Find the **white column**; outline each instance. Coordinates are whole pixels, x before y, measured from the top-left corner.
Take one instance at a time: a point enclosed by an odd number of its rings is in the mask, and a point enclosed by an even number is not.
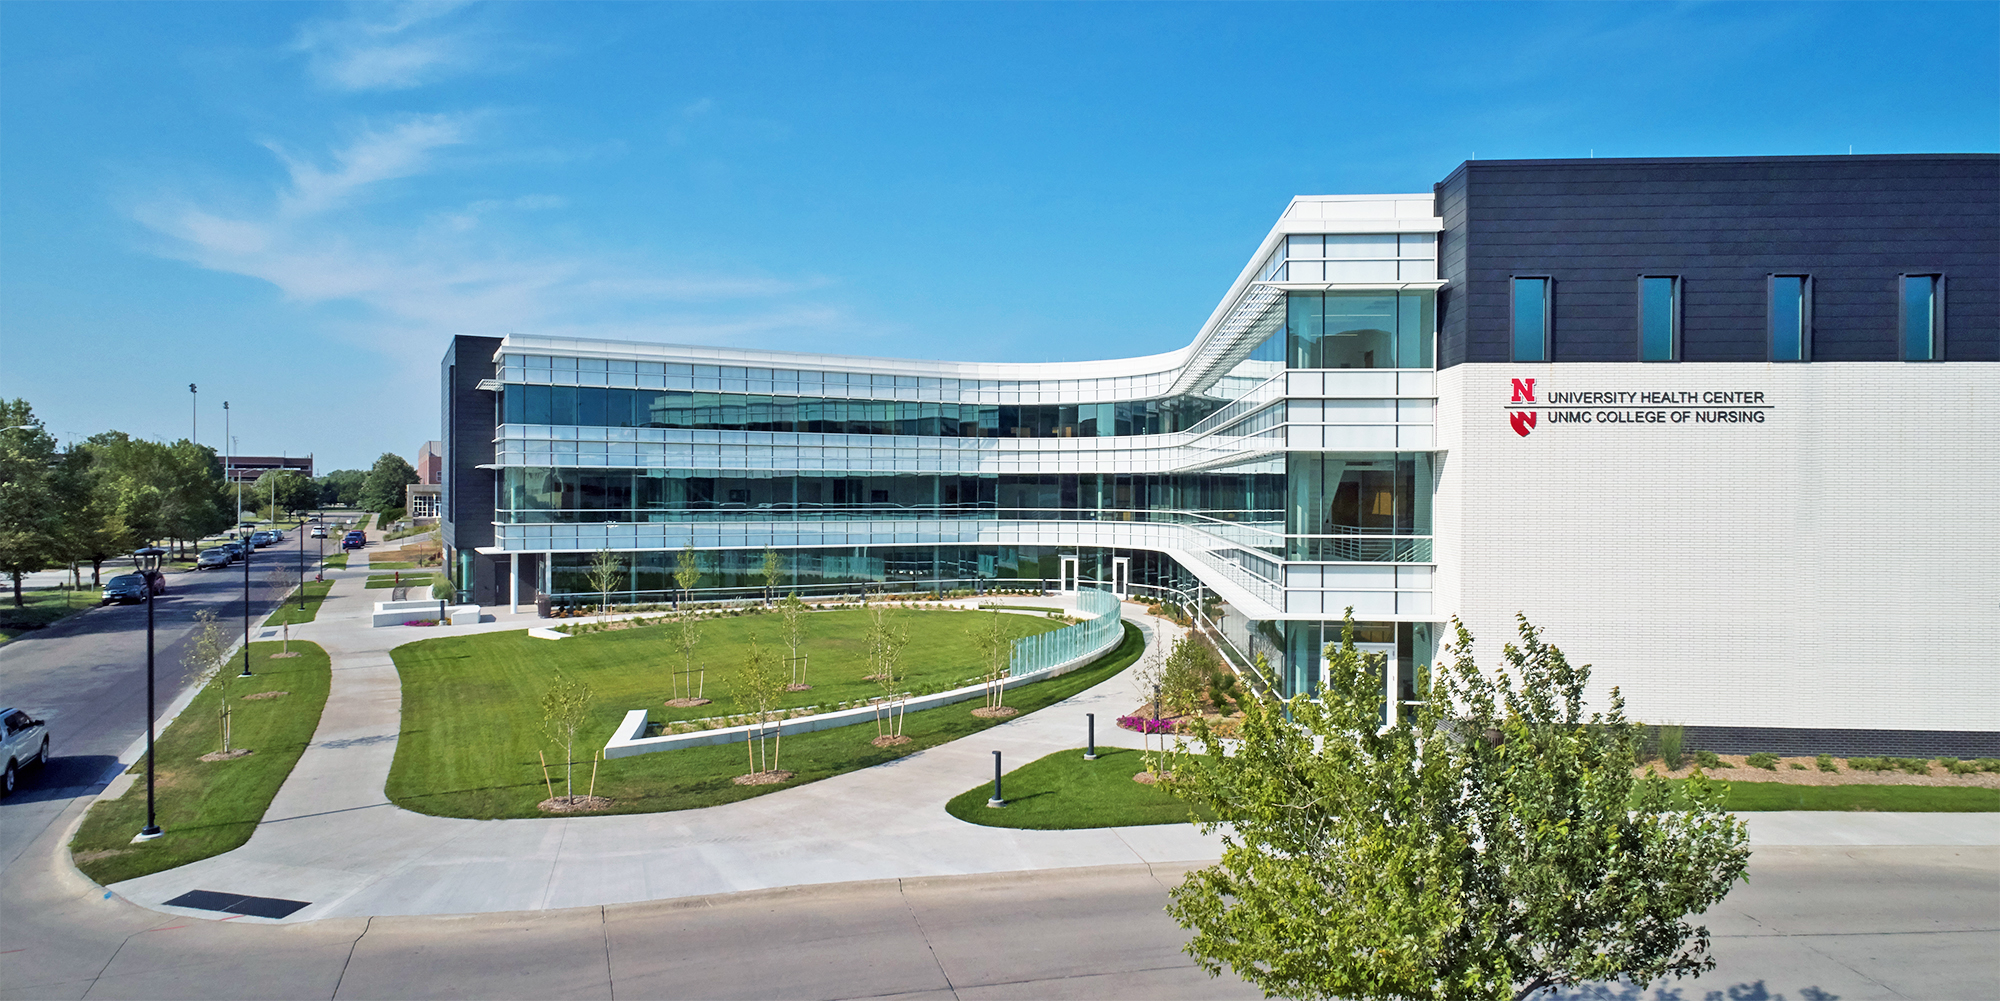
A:
[[[509,613],[519,613],[519,552],[510,553],[509,594]]]

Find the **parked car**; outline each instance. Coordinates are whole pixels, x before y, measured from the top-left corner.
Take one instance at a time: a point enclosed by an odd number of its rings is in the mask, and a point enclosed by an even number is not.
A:
[[[269,531],[256,531],[251,535],[250,540],[252,544],[255,548],[263,548],[272,544],[275,540]]]
[[[17,786],[19,772],[31,763],[39,767],[48,763],[50,740],[45,722],[15,708],[0,709],[0,726],[4,726],[4,744],[0,744],[0,757],[4,757],[4,779],[0,781],[0,794],[11,795]]]
[[[231,563],[242,559],[246,547],[242,542],[230,541],[216,547],[228,554]]]
[[[343,550],[349,550],[363,548],[367,543],[365,532],[358,530],[346,532],[342,545]]]
[[[282,529],[274,528],[267,532],[273,543],[281,542],[285,541],[286,537]]]
[[[229,551],[221,547],[217,547],[202,551],[198,556],[195,565],[195,569],[199,570],[228,567],[235,559],[234,555]]]
[[[311,529],[310,533],[310,537],[317,539],[323,539],[328,537],[328,533],[324,525],[315,524]]]
[[[120,604],[144,602],[150,598],[152,589],[145,576],[139,573],[132,573],[112,577],[105,583],[102,594],[102,601],[107,604],[114,602]]]

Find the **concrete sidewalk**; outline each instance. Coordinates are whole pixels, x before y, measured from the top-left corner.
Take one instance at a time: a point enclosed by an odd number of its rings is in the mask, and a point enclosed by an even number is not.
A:
[[[333,656],[332,690],[318,732],[249,843],[234,852],[111,887],[130,901],[156,909],[212,919],[214,913],[166,907],[164,902],[194,888],[310,902],[285,923],[340,917],[529,911],[656,900],[796,885],[1129,864],[1181,865],[1218,858],[1221,841],[1183,825],[1075,831],[1018,831],[965,824],[943,812],[946,800],[991,775],[991,751],[1001,750],[1010,768],[1083,742],[1085,712],[1097,714],[1102,745],[1139,747],[1143,739],[1112,722],[1144,701],[1129,670],[1069,700],[970,737],[871,768],[732,804],[665,814],[488,821],[436,818],[390,805],[383,792],[400,727],[400,683],[388,650],[424,636],[406,627],[369,628],[365,569],[342,573],[317,622],[294,629],[295,636],[320,643]],[[2000,814],[1750,814],[1755,845],[1988,845],[2000,843]],[[501,611],[478,626],[451,628],[453,634],[526,628],[535,617]],[[1179,629],[1141,616],[1150,642],[1171,641]]]

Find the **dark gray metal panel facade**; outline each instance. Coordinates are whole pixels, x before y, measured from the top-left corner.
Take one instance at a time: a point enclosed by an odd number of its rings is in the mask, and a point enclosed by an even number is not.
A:
[[[441,521],[442,541],[452,559],[457,560],[457,552],[494,544],[494,473],[478,466],[494,462],[495,394],[477,389],[479,381],[497,377],[493,356],[503,342],[497,337],[455,336],[441,360],[442,436],[445,449]],[[474,577],[460,587],[470,586],[472,601],[488,605],[495,600],[492,559],[480,556],[473,559]]]
[[[1434,189],[1445,232],[1440,275],[1452,284],[1440,304],[1439,365],[1508,361],[1508,280],[1516,273],[1554,276],[1553,361],[1638,361],[1636,281],[1641,274],[1672,274],[1682,278],[1683,361],[1753,362],[1766,360],[1767,276],[1774,273],[1812,274],[1814,281],[1813,361],[1897,361],[1897,276],[1917,272],[1946,275],[1945,360],[2000,361],[2000,155],[1942,155],[1467,162]]]

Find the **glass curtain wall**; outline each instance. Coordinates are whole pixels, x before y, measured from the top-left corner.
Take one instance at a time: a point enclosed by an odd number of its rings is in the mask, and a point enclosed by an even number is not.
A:
[[[1191,427],[1226,402],[1197,396],[1152,400],[1061,405],[1006,405],[826,398],[716,392],[509,384],[500,391],[500,418],[507,424],[767,431],[805,433],[878,434],[988,438],[1104,437],[1172,433]]]
[[[1354,291],[1292,292],[1287,295],[1286,312],[1287,365],[1293,369],[1433,368],[1434,364],[1435,293],[1427,290],[1398,292]]]
[[[1286,508],[1287,558],[1296,561],[1390,561],[1427,562],[1431,559],[1433,458],[1429,453],[1289,453],[1286,458],[1287,504]]]
[[[1397,696],[1402,702],[1415,701],[1419,680],[1435,661],[1438,626],[1432,623],[1357,622],[1355,626],[1354,640],[1358,648],[1388,653],[1392,645]],[[1289,621],[1282,623],[1285,640],[1283,676],[1284,695],[1315,694],[1324,681],[1327,647],[1342,643],[1344,622],[1340,621]]]
[[[799,589],[809,594],[858,592],[865,586],[870,593],[929,590],[935,587],[970,587],[975,580],[995,586],[1057,587],[1064,557],[1078,559],[1078,578],[1085,583],[1111,584],[1114,559],[1127,560],[1128,584],[1142,589],[1155,586],[1192,593],[1197,580],[1170,557],[1148,550],[1039,546],[900,546],[779,549],[783,566],[778,591]],[[613,593],[615,600],[628,603],[669,600],[675,587],[671,574],[678,569],[678,551],[620,552],[627,573]],[[699,551],[704,573],[695,596],[713,598],[737,589],[745,593],[763,588],[762,549]],[[553,553],[549,558],[550,595],[589,601],[597,593],[588,580],[593,553]]]

